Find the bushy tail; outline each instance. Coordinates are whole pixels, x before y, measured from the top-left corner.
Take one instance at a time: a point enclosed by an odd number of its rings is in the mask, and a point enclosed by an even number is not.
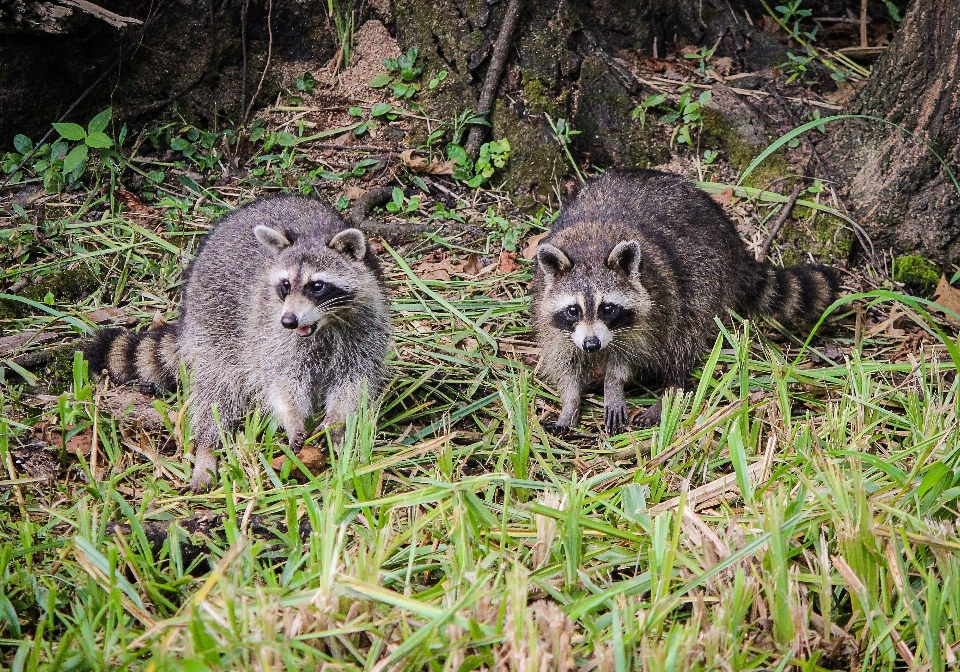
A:
[[[838,271],[832,267],[821,265],[801,265],[784,268],[764,264],[761,269],[760,276],[755,289],[753,308],[754,312],[772,317],[785,324],[790,325],[802,324],[816,320],[836,298],[840,287]]]
[[[137,382],[150,384],[162,389],[170,390],[175,387],[179,370],[179,349],[177,337],[177,323],[170,323],[138,333],[121,328],[112,328],[99,331],[85,344],[84,352],[92,374],[98,374],[106,370],[114,382],[121,383]]]

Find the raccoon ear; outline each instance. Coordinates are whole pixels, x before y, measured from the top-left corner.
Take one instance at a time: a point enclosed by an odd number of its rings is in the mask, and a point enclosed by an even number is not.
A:
[[[641,259],[640,247],[637,241],[632,240],[628,241],[622,241],[615,246],[608,257],[607,261],[607,265],[610,269],[622,272],[629,276],[637,274],[639,270]]]
[[[291,245],[291,241],[279,230],[263,225],[258,225],[254,228],[253,232],[257,240],[266,247],[275,253],[279,253]]]
[[[338,233],[332,238],[328,246],[332,249],[348,257],[351,257],[358,261],[362,261],[366,255],[367,247],[363,233],[357,229],[353,228],[349,228]]]
[[[546,275],[552,277],[568,271],[572,265],[568,257],[558,248],[549,244],[541,244],[538,249],[537,254],[537,260],[540,267]]]

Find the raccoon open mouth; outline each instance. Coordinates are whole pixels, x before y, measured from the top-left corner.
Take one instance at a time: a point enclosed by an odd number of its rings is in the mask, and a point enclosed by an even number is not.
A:
[[[306,325],[302,325],[296,328],[296,333],[301,337],[308,337],[314,334],[317,327],[316,323]]]

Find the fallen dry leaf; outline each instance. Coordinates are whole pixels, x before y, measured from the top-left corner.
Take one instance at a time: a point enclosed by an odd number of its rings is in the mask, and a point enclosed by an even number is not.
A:
[[[316,475],[320,473],[325,469],[327,462],[326,453],[313,446],[304,446],[296,456],[303,464],[311,474]],[[272,460],[271,465],[275,471],[279,471],[288,460],[287,455],[280,455]],[[300,469],[295,467],[291,470],[291,474],[297,481],[307,481],[307,476],[302,473]]]
[[[123,310],[115,307],[103,307],[92,311],[86,315],[87,319],[97,324],[101,324],[125,322],[132,321],[128,318],[125,318]]]
[[[498,269],[500,273],[505,274],[520,270],[521,266],[516,261],[518,254],[514,252],[506,250],[502,250],[499,257],[499,262]]]
[[[733,195],[733,189],[729,189],[716,193],[710,194],[710,197],[717,203],[724,207],[728,206],[731,202]]]
[[[932,300],[941,306],[956,313],[960,314],[960,289],[954,288],[947,280],[946,276],[942,275],[941,279],[933,295]]]
[[[731,57],[720,57],[709,61],[714,68],[720,75],[725,76],[731,72],[733,65],[733,61]]]
[[[522,253],[524,259],[531,260],[536,256],[538,248],[541,242],[549,233],[548,231],[532,237],[528,240],[527,244]]]
[[[344,190],[343,194],[348,200],[354,201],[366,194],[366,190],[354,185],[348,185]]]
[[[895,325],[897,321],[905,315],[895,304],[890,309],[887,319],[871,327],[867,333],[867,337],[871,337],[881,333],[895,337],[902,337],[906,332],[902,329],[896,328]]]
[[[92,440],[93,436],[92,429],[88,427],[78,433],[66,442],[65,448],[68,453],[78,456],[86,456],[90,454],[92,446]]]
[[[481,268],[479,260],[479,255],[475,253],[471,253],[467,258],[463,265],[463,273],[471,275],[476,275],[480,272]]]
[[[135,212],[138,210],[147,210],[149,209],[137,195],[124,189],[118,189],[115,193],[116,198],[122,202],[128,209]]]
[[[425,159],[414,155],[415,150],[409,149],[400,153],[399,157],[407,167],[416,172],[433,175],[452,175],[455,165],[453,161],[433,161],[429,162]]]

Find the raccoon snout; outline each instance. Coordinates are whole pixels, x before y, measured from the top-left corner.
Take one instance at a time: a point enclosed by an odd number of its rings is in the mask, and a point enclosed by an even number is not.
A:
[[[295,329],[299,326],[299,321],[296,315],[293,313],[288,312],[283,314],[281,318],[281,322],[282,326],[288,329]]]
[[[590,353],[598,351],[602,348],[602,344],[600,339],[596,336],[592,336],[587,338],[583,340],[583,348],[586,352]]]

